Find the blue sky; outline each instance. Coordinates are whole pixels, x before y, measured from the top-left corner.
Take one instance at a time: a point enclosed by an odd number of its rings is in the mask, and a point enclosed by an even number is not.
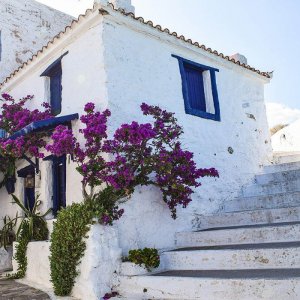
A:
[[[274,78],[266,88],[265,98],[267,102],[277,103],[276,107],[280,110],[286,106],[290,108],[291,114],[295,113],[300,119],[300,74],[300,56],[297,54],[300,48],[300,1],[296,0],[216,0],[131,0],[136,9],[136,14],[179,33],[227,55],[238,52],[246,56],[250,65],[264,71],[274,71]],[[39,0],[44,3],[75,15],[92,5],[93,0]]]

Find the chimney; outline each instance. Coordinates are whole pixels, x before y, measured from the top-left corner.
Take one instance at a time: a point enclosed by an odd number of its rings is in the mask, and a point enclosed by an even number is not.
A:
[[[125,10],[125,12],[130,13],[130,12],[134,13],[135,11],[135,7],[131,4],[131,0],[94,0],[95,3],[98,3],[102,5],[107,5],[108,3],[112,3],[116,9],[118,9],[120,8]]]
[[[236,61],[238,61],[242,64],[248,65],[247,64],[247,59],[244,55],[237,53],[231,56],[230,57],[231,60],[232,58]]]

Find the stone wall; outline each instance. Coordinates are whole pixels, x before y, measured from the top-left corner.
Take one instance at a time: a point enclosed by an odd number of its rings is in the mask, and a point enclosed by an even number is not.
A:
[[[47,44],[49,40],[71,23],[72,17],[32,0],[1,0],[0,3],[0,54],[0,82],[4,81],[4,78],[14,71],[17,67],[28,59],[45,45]]]

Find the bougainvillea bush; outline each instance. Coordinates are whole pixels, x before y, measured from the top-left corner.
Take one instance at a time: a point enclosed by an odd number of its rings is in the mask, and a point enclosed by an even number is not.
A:
[[[26,126],[33,122],[51,118],[52,117],[50,106],[46,103],[42,103],[42,110],[37,109],[31,110],[27,108],[28,104],[34,97],[29,95],[19,100],[16,100],[8,94],[2,94],[2,100],[0,120],[0,128],[6,131],[8,136],[12,135]],[[32,133],[12,139],[0,138],[0,155],[5,159],[1,159],[0,164],[0,171],[5,174],[3,184],[7,178],[11,178],[15,176],[15,165],[17,160],[22,158],[26,154],[39,158],[43,157],[41,150],[46,146],[46,142],[44,138],[48,133],[46,132],[40,132],[36,133]]]
[[[84,135],[85,145],[80,145],[70,129],[63,126],[58,126],[52,135],[52,143],[45,147],[54,155],[71,154],[78,165],[77,169],[83,176],[83,187],[87,198],[99,197],[99,193],[94,193],[95,187],[100,186],[104,187],[110,191],[109,197],[114,204],[121,198],[128,197],[133,193],[136,186],[155,185],[161,190],[164,200],[171,211],[172,217],[176,218],[177,207],[181,205],[184,209],[192,200],[193,189],[200,186],[199,179],[206,176],[217,177],[218,173],[214,168],[208,169],[198,169],[193,158],[193,154],[183,149],[179,139],[183,133],[182,127],[178,125],[175,115],[155,106],[151,106],[144,103],[141,106],[142,113],[151,118],[151,122],[142,124],[135,121],[129,124],[122,124],[115,132],[112,138],[108,139],[107,124],[110,113],[107,109],[103,112],[96,111],[94,103],[87,103],[85,107],[85,114],[81,117],[81,121],[85,126],[79,132]],[[103,223],[111,223],[111,216],[102,216]],[[114,219],[122,215],[122,211],[114,211]],[[104,159],[103,153],[108,154],[109,160]]]

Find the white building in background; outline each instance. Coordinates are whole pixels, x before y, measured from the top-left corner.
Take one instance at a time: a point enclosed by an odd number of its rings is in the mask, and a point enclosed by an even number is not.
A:
[[[109,124],[109,132],[132,120],[145,121],[139,109],[142,102],[159,106],[175,113],[185,132],[183,145],[195,154],[195,159],[199,167],[215,167],[220,173],[220,179],[207,178],[193,196],[193,201],[187,209],[179,209],[177,221],[172,220],[167,206],[163,203],[159,191],[152,187],[139,189],[128,203],[124,204],[125,214],[115,227],[118,232],[118,243],[124,255],[132,248],[154,247],[162,249],[175,247],[175,233],[194,228],[198,215],[208,215],[222,212],[227,203],[239,195],[242,186],[252,181],[255,174],[260,171],[262,166],[270,161],[272,152],[264,102],[264,85],[270,82],[270,74],[256,70],[248,65],[246,58],[239,54],[229,57],[161,27],[134,15],[130,0],[115,1],[115,8],[104,0],[99,0],[92,9],[64,29],[42,49],[30,57],[24,65],[9,76],[9,69],[1,74],[7,78],[2,82],[1,90],[17,98],[30,94],[36,95],[31,104],[32,108],[46,101],[52,104],[55,114],[66,122],[70,122],[74,129],[78,128],[77,114],[82,115],[85,102],[94,101],[99,110],[110,109],[112,113]],[[43,204],[42,211],[53,206],[57,212],[59,207],[82,201],[80,178],[71,159],[67,157],[63,160],[39,160],[39,173],[25,161],[19,161],[15,194],[22,199],[26,196],[24,189],[24,177],[35,174],[34,194],[39,194]],[[0,219],[6,215],[14,216],[17,208],[10,203],[7,191],[3,187],[0,191]],[[44,257],[40,260],[35,254],[43,252],[31,250],[27,278],[50,287],[50,281],[30,270],[30,262],[39,261],[45,263]],[[67,15],[52,23],[61,27],[71,20]],[[49,90],[46,83],[54,78],[58,85]],[[5,59],[14,60],[19,51],[15,50]],[[46,27],[54,28],[50,20]],[[29,249],[40,246],[34,243]],[[55,176],[59,171],[64,176]],[[77,290],[77,297],[83,291]],[[28,5],[33,1],[26,0]],[[42,41],[37,38],[44,45],[44,36]]]
[[[71,22],[72,17],[33,0],[1,0],[0,3],[0,79],[1,83],[5,78],[8,75],[29,59],[39,50],[48,43],[49,40],[55,35],[62,30]]]
[[[289,153],[298,152],[299,155],[300,153],[300,119],[290,124],[284,128],[275,133],[272,137],[272,146],[274,150],[274,151],[283,153],[284,152]]]

